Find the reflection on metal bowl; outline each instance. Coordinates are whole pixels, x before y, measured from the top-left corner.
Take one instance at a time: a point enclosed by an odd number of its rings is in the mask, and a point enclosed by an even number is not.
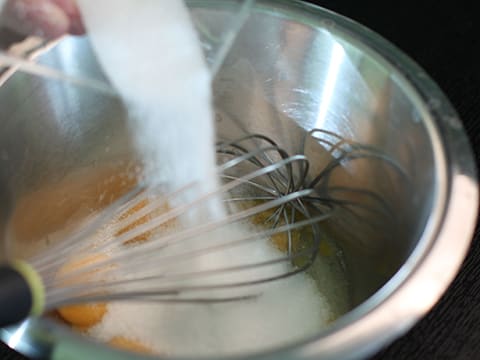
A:
[[[469,246],[477,211],[477,187],[473,162],[469,146],[455,112],[443,94],[421,69],[386,41],[359,25],[331,12],[296,1],[278,1],[258,0],[214,82],[218,137],[228,141],[250,133],[266,134],[290,154],[305,154],[310,159],[312,179],[333,159],[340,159],[328,178],[328,186],[340,194],[337,199],[362,205],[361,209],[346,208],[329,222],[327,229],[342,252],[342,262],[348,282],[348,311],[322,332],[295,344],[269,350],[257,356],[267,359],[346,359],[366,356],[405,332],[434,305],[455,275]],[[70,193],[92,189],[92,179],[112,170],[120,160],[135,159],[125,121],[126,111],[115,98],[76,85],[17,72],[0,89],[0,107],[2,115],[0,185],[2,230],[11,229],[10,214],[20,211],[42,213],[37,223],[19,227],[21,231],[13,245],[6,231],[1,255],[62,226],[62,222],[49,213],[57,211],[67,217],[78,213],[80,201],[95,202],[95,196],[74,198],[61,209],[30,205],[22,208],[29,194],[47,192],[76,174]],[[17,327],[0,330],[0,336],[9,346],[32,356],[73,354],[79,358],[126,358],[131,356],[90,342],[42,319],[32,319]],[[104,80],[86,39],[67,38],[39,58],[39,62],[73,75]],[[225,20],[230,1],[218,2],[190,1],[194,19],[213,28],[220,27]],[[390,212],[370,211],[385,203]],[[345,191],[345,187],[367,191],[372,197],[355,191]],[[346,153],[355,155],[342,159]]]

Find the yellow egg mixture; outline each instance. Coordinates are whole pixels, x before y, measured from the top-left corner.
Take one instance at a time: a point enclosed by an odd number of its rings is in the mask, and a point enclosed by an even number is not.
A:
[[[30,248],[34,239],[38,239],[37,234],[46,234],[60,229],[63,223],[68,223],[74,217],[82,217],[107,205],[136,185],[136,178],[130,175],[134,165],[122,163],[118,166],[114,166],[105,171],[98,171],[94,177],[88,172],[86,177],[79,176],[67,178],[63,183],[42,189],[39,193],[29,194],[22,199],[13,218],[14,229],[18,229],[17,235],[21,244]],[[108,312],[109,303],[95,303],[93,304],[74,304],[57,308],[57,314],[68,324],[77,331],[88,334],[90,329],[100,324]],[[108,255],[93,252],[81,258],[74,255],[59,268],[57,276],[60,282],[65,275],[71,285],[88,281],[90,277],[100,275],[97,268],[81,275],[70,275],[83,266],[91,266],[97,263],[101,264],[108,259]],[[144,344],[142,340],[125,333],[120,335],[114,335],[109,339],[103,339],[108,345],[128,351],[144,353],[160,353],[153,350],[149,344]],[[288,238],[285,232],[272,235],[270,240],[281,252],[286,252],[288,248]],[[140,246],[152,236],[152,232],[148,231],[123,242],[126,248]],[[118,221],[124,221],[149,205],[148,200],[144,200],[120,215]],[[117,231],[116,235],[120,236],[146,223],[150,219],[148,214]],[[39,199],[42,203],[42,209],[49,209],[48,221],[35,221],[35,216],[28,217],[27,214],[38,210]],[[334,257],[335,250],[326,242],[321,242],[320,249],[320,255],[326,257]],[[273,214],[272,210],[257,215],[252,220],[253,224],[260,226]],[[302,233],[296,231],[291,234],[293,251],[300,250]],[[167,232],[174,230],[178,226],[175,220],[171,220],[162,226],[161,230]],[[166,207],[157,211],[161,212],[169,211]],[[30,231],[24,226],[26,222],[30,225]],[[79,204],[82,204],[80,216],[78,212]]]
[[[72,326],[77,331],[87,332],[90,328],[100,323],[107,311],[107,303],[88,303],[86,304],[70,305],[59,308],[57,312],[63,320]],[[59,269],[58,274],[59,278],[80,268],[102,262],[108,259],[108,256],[104,254],[92,254],[88,256],[80,258],[74,257],[68,261]],[[141,343],[141,341],[124,336],[115,336],[108,341],[108,345],[129,351],[143,353],[152,353],[152,350],[147,346]],[[145,199],[121,214],[118,221],[128,220],[128,217],[133,216],[139,211],[146,207],[150,203]],[[279,250],[286,252],[288,249],[288,237],[286,233],[279,233],[272,236],[271,240]],[[149,221],[149,215],[145,215],[117,231],[116,236],[124,234]],[[123,242],[124,246],[135,245],[147,241],[152,234],[152,231],[147,231],[129,240]],[[73,284],[86,282],[94,275],[94,271],[78,276],[70,276],[69,281]],[[255,224],[264,224],[273,213],[273,209],[256,215],[252,221]],[[300,232],[292,232],[292,243],[294,250],[299,249],[300,237]],[[162,225],[162,230],[166,231],[174,229],[177,225],[174,219]],[[163,212],[168,211],[167,207],[157,210]]]

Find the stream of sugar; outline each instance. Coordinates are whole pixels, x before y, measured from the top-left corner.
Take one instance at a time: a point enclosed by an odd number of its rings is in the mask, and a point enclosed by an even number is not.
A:
[[[139,150],[146,164],[146,177],[152,186],[167,184],[166,191],[173,191],[193,181],[199,185],[180,200],[188,201],[215,190],[218,185],[215,169],[215,135],[211,94],[211,76],[203,58],[201,48],[185,4],[179,0],[78,0],[94,50],[105,72],[127,105],[130,112],[130,124]],[[115,336],[127,336],[145,344],[157,353],[200,356],[253,351],[296,340],[315,333],[334,317],[329,305],[313,280],[306,274],[300,274],[292,278],[268,284],[262,288],[262,295],[255,300],[229,304],[209,305],[181,305],[112,303],[102,323],[90,330],[91,334],[106,341]],[[237,249],[235,259],[255,261],[279,256],[279,251],[266,241],[259,241],[254,249],[250,246]],[[211,257],[207,265],[214,267],[230,263],[232,253]],[[210,215],[219,216],[223,211],[219,201],[214,200],[206,205]],[[205,269],[205,262],[191,262],[192,271]],[[224,232],[222,236],[227,237],[232,235]]]

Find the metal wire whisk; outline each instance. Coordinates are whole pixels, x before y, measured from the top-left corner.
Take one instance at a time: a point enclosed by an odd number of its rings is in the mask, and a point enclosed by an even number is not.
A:
[[[196,186],[192,184],[168,195],[152,188],[138,187],[99,213],[88,219],[67,238],[26,262],[16,262],[2,267],[2,272],[17,275],[17,289],[5,293],[1,300],[14,302],[20,298],[31,299],[16,313],[2,314],[2,324],[20,320],[33,311],[38,314],[68,304],[114,300],[134,300],[167,302],[207,303],[233,301],[255,297],[261,293],[261,284],[291,276],[307,269],[314,261],[318,250],[320,229],[318,225],[332,215],[334,207],[330,205],[324,209],[314,208],[305,200],[314,195],[314,190],[305,186],[309,166],[307,156],[299,154],[291,156],[270,139],[261,135],[250,135],[234,141],[217,143],[218,173],[222,181],[220,188],[187,204],[172,205],[178,197]],[[211,198],[220,196],[229,210],[226,216],[193,223],[184,220],[192,209],[199,208]],[[277,247],[277,252],[264,252],[265,247]]]

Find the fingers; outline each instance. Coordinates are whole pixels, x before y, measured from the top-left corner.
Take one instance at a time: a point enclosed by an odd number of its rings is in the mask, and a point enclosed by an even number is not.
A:
[[[75,35],[81,35],[85,33],[85,29],[82,20],[80,12],[76,4],[75,0],[50,0],[63,10],[68,17],[70,21],[69,33]]]
[[[2,17],[2,22],[6,27],[25,35],[37,35],[49,39],[53,39],[68,33],[79,35],[85,32],[78,9],[73,0],[7,0],[4,7]]]

